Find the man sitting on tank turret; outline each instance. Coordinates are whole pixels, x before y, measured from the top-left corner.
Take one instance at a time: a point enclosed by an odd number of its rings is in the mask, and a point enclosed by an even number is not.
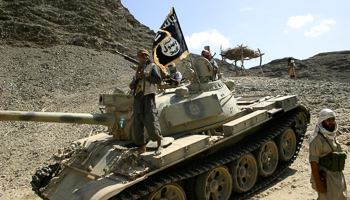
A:
[[[212,57],[210,52],[207,50],[203,50],[201,54],[201,56],[207,59],[210,63],[213,68],[214,74],[211,79],[211,80],[216,81],[214,80],[218,80],[217,71],[218,73],[218,66],[216,62]]]
[[[172,64],[168,66],[169,72],[170,70],[170,75],[166,76],[166,83],[170,85],[173,85],[178,86],[180,83],[182,79],[182,75],[177,69],[176,65],[173,62]]]

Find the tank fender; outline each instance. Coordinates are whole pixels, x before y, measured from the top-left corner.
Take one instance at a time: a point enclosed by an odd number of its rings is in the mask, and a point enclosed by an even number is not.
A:
[[[97,180],[91,181],[84,186],[79,189],[75,190],[72,195],[71,199],[78,200],[107,200],[123,191],[125,189],[147,178],[146,176],[143,176],[131,182],[127,182],[127,183],[114,180],[114,178],[104,178]]]
[[[274,108],[270,110],[268,110],[269,117],[270,116],[274,118],[277,118],[281,116],[285,113],[283,109],[281,108]]]

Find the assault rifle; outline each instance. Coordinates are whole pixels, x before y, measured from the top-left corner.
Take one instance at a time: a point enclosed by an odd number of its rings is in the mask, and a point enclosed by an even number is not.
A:
[[[119,52],[115,50],[111,50],[112,53],[116,53],[124,57],[124,59],[125,59],[132,63],[137,65],[138,67],[139,65],[139,64],[138,60],[135,59],[129,56]],[[133,66],[129,66],[136,71],[137,69],[137,67]]]
[[[132,80],[133,81],[129,84],[132,85],[133,85],[134,89],[135,91],[136,89],[136,88],[138,84],[138,83],[141,79],[140,80],[137,76],[136,79]],[[140,65],[136,70],[139,72],[143,70],[143,69],[144,68],[140,69]]]
[[[130,85],[133,85],[134,89],[133,90],[134,97],[136,94],[135,94],[137,86],[140,80],[141,82],[142,80],[142,78],[138,78],[136,74],[136,79],[131,82]],[[147,59],[144,66],[142,67],[139,65],[137,69],[136,68],[137,72],[143,72],[146,67],[149,60]],[[144,90],[141,97],[142,100],[144,92]],[[143,86],[144,88],[144,85]]]
[[[138,60],[135,59],[129,56],[119,52],[115,50],[114,52],[124,57],[124,59],[125,59],[137,65],[139,65],[139,64]]]
[[[214,53],[209,60],[210,61],[213,59],[216,54],[216,52],[214,52]]]

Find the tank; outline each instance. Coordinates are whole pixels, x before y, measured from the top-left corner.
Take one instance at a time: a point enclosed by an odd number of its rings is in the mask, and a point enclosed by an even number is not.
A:
[[[216,75],[210,63],[204,58],[195,59],[193,68],[196,73],[189,78],[189,82],[177,87],[159,85],[159,92],[156,96],[159,121],[163,137],[162,144],[164,149],[161,155],[153,156],[156,146],[155,142],[148,141],[146,153],[139,154],[134,151],[136,147],[131,137],[133,114],[133,96],[121,93],[105,94],[98,95],[102,113],[96,114],[29,112],[19,111],[0,111],[0,120],[66,123],[97,124],[108,126],[108,132],[83,138],[60,150],[55,155],[57,162],[36,171],[32,178],[31,184],[35,192],[44,199],[60,200],[67,199],[109,199],[113,200],[136,199],[154,200],[159,199],[242,199],[273,181],[295,160],[300,150],[310,118],[310,110],[298,102],[296,95],[282,96],[235,96],[233,80],[222,82],[222,75]]]

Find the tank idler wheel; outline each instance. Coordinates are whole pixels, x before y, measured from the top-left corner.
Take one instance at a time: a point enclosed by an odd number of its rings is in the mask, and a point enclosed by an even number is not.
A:
[[[50,181],[55,174],[60,168],[60,167],[59,163],[55,163],[57,164],[50,165],[41,169],[36,171],[36,172],[32,177],[31,185],[32,185],[34,191],[40,196],[40,188],[42,188],[48,185]]]
[[[295,133],[294,132],[292,128],[288,129],[281,134],[277,136],[276,141],[276,142],[278,145],[278,149],[279,159],[283,161],[288,161],[293,158],[293,157],[295,153],[297,144],[296,137]]]
[[[144,200],[186,200],[186,195],[184,190],[179,184],[175,183],[170,183],[163,186],[146,196],[147,197],[141,198]]]
[[[307,126],[307,121],[306,117],[304,113],[301,113],[294,122],[294,127],[296,135],[302,135],[306,132]]]
[[[230,196],[232,192],[232,179],[227,167],[225,166],[221,166],[216,168],[215,168],[198,176],[196,186],[195,185],[197,199],[206,200],[212,199],[219,200],[223,199],[224,200],[229,199]]]
[[[230,164],[230,168],[232,176],[233,184],[233,190],[238,193],[242,193],[248,191],[255,185],[257,178],[258,172],[257,163],[255,158],[253,154],[250,153],[243,156]]]
[[[266,177],[272,174],[276,170],[278,163],[278,150],[276,144],[273,140],[271,140],[267,142],[262,146],[255,151],[258,167],[258,174],[261,176]]]

